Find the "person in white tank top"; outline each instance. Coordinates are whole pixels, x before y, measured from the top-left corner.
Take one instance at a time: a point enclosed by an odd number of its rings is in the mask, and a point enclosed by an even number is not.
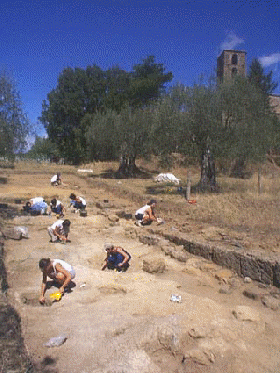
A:
[[[152,199],[146,205],[139,209],[135,212],[136,224],[137,225],[148,225],[152,223],[153,221],[157,221],[157,218],[155,213],[155,209],[157,201]]]
[[[60,286],[59,291],[62,294],[64,294],[65,288],[70,285],[71,280],[75,278],[75,271],[73,267],[69,264],[62,260],[58,259],[42,258],[39,262],[39,267],[43,273],[43,277],[41,289],[41,294],[39,300],[42,305],[45,301],[45,293],[47,289],[47,279],[48,277],[55,281]]]

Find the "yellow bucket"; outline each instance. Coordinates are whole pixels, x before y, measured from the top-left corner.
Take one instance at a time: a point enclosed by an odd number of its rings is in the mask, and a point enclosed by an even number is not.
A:
[[[63,295],[59,292],[55,292],[55,293],[50,294],[50,297],[51,301],[57,301],[61,300],[62,296]]]

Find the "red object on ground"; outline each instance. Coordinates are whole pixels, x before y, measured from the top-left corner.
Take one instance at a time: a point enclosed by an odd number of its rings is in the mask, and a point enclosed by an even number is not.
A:
[[[196,200],[188,200],[188,203],[191,204],[196,204]]]

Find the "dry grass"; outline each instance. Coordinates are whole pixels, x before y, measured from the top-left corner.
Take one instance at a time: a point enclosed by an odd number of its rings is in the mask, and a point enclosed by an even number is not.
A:
[[[127,180],[105,179],[99,177],[109,170],[117,171],[118,163],[98,162],[77,167],[65,165],[44,164],[20,162],[15,164],[15,169],[3,170],[2,175],[8,177],[8,184],[0,184],[0,202],[13,202],[14,198],[24,200],[41,195],[48,201],[55,196],[62,200],[68,200],[69,192],[77,190],[89,198],[92,191],[89,187],[84,190],[79,188],[79,178],[92,179],[92,187],[100,188],[104,186],[119,197],[138,204],[147,201],[154,196],[159,202],[159,209],[164,215],[165,220],[177,224],[191,224],[193,230],[199,232],[207,227],[216,227],[236,238],[246,240],[242,243],[248,248],[255,248],[276,251],[280,250],[278,241],[280,213],[280,175],[269,165],[264,166],[262,170],[262,193],[258,195],[258,181],[256,171],[250,179],[243,180],[235,179],[222,175],[218,175],[217,181],[221,188],[221,192],[217,194],[192,194],[191,198],[198,202],[193,205],[189,205],[182,194],[177,193],[177,188],[169,184],[162,184],[156,183],[151,179],[131,179]],[[157,165],[154,160],[149,162],[143,161],[137,163],[140,167],[155,175],[160,172],[171,172],[177,177],[181,179],[181,184],[185,188],[187,178],[191,177],[193,185],[199,181],[201,171],[193,166],[188,168],[179,166],[166,170],[157,169]],[[50,185],[50,179],[56,171],[61,171],[63,179],[67,186],[56,188]],[[92,169],[94,174],[81,174],[77,172],[77,168]]]

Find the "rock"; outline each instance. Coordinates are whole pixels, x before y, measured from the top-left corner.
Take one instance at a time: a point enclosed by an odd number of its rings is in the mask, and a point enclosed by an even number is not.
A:
[[[241,285],[241,282],[239,278],[232,278],[228,281],[228,285],[233,289],[240,289]]]
[[[150,357],[145,351],[141,350],[136,350],[132,351],[129,351],[127,356],[122,358],[120,356],[120,360],[114,361],[112,366],[110,365],[106,370],[102,369],[102,373],[156,373],[160,373],[161,371],[157,365],[153,363]]]
[[[172,351],[173,352],[178,352],[180,349],[180,343],[181,331],[179,326],[170,324],[171,325],[167,324],[164,323],[164,324],[158,327],[157,334],[157,338],[161,346],[163,346],[168,350]]]
[[[251,283],[252,281],[253,280],[249,277],[245,277],[244,280],[245,283]]]
[[[199,267],[201,271],[206,272],[210,272],[212,273],[217,271],[219,267],[216,264],[212,263],[202,263]]]
[[[213,353],[209,351],[205,350],[195,349],[185,352],[184,355],[184,360],[187,359],[191,359],[197,363],[203,365],[209,366],[210,364],[215,362],[215,357]]]
[[[21,237],[28,238],[28,228],[23,226],[16,226],[15,228],[14,226],[14,231],[17,232],[19,232],[21,235]]]
[[[231,271],[227,269],[222,269],[216,272],[215,273],[215,278],[225,283],[228,283],[231,277],[233,277],[233,275],[232,271]]]
[[[280,305],[280,301],[272,296],[271,296],[268,295],[263,297],[262,302],[266,307],[270,308],[275,311],[279,309]]]
[[[112,203],[107,200],[102,200],[104,201],[100,201],[96,203],[96,207],[102,209],[114,208],[115,207],[113,203]]]
[[[185,268],[184,267],[183,272],[185,272],[189,274],[189,275],[198,276],[202,276],[202,274],[201,270],[195,267],[187,262]]]
[[[119,221],[119,217],[117,215],[111,214],[113,215],[108,215],[108,220],[111,222],[118,222]]]
[[[274,298],[279,299],[280,299],[280,289],[274,286],[273,286],[270,291],[270,293]]]
[[[176,259],[181,262],[186,262],[189,256],[189,255],[184,249],[182,245],[181,246],[175,247],[170,247],[170,254],[169,254],[172,258]]]
[[[133,215],[132,217],[132,214],[127,212],[123,210],[119,211],[117,211],[116,214],[119,218],[122,218],[128,220],[132,219]]]
[[[249,298],[255,300],[259,300],[264,296],[268,294],[268,291],[264,291],[266,290],[260,288],[256,286],[251,286],[253,287],[248,288],[243,291],[243,295],[244,295]]]
[[[139,241],[144,244],[151,245],[157,245],[159,241],[159,238],[155,236],[149,235],[150,236],[146,235],[143,235],[139,236]]]
[[[241,321],[260,322],[261,320],[259,313],[254,309],[248,306],[236,306],[233,310],[232,312],[235,317],[240,321]]]
[[[152,257],[146,257],[143,261],[143,271],[151,273],[160,273],[164,272],[165,268],[165,262],[164,258],[154,256]]]
[[[189,330],[189,335],[193,338],[206,338],[210,333],[211,335],[211,331],[209,327],[202,326],[198,326]]]
[[[57,347],[61,345],[66,341],[67,337],[63,335],[60,336],[56,337],[54,337],[50,338],[48,342],[44,345],[47,347]]]
[[[17,240],[21,240],[22,236],[22,232],[19,230],[14,229],[16,228],[9,228],[5,229],[3,233],[5,238],[7,238]]]
[[[228,284],[224,284],[219,290],[219,293],[224,294],[230,294],[232,293],[232,289]]]

